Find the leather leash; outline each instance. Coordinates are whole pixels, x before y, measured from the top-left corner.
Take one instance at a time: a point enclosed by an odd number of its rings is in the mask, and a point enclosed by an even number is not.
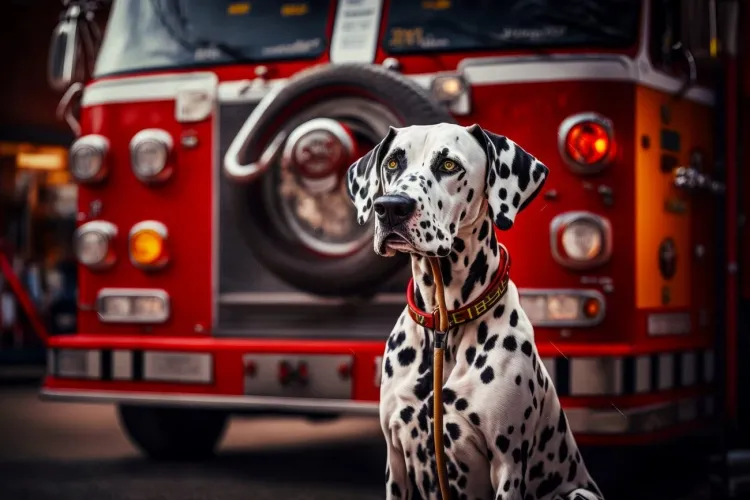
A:
[[[431,267],[435,286],[435,294],[438,308],[439,320],[434,331],[435,337],[433,355],[433,415],[434,427],[433,431],[436,465],[442,500],[450,500],[449,489],[445,459],[445,452],[443,440],[443,400],[442,395],[444,354],[449,326],[448,310],[446,306],[443,280],[438,258],[431,257],[427,259]]]

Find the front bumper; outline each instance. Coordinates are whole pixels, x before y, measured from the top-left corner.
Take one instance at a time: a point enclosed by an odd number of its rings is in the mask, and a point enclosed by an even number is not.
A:
[[[94,335],[83,334],[51,338],[48,356],[48,372],[42,392],[44,399],[98,402],[222,408],[231,411],[255,410],[306,413],[340,413],[377,415],[383,342],[363,341],[186,338]],[[700,426],[714,413],[710,384],[713,377],[713,353],[701,348],[654,352],[638,351],[627,345],[566,344],[562,351],[554,344],[540,343],[537,348],[566,410],[571,429],[583,444],[624,444],[645,443],[687,433]],[[284,382],[278,368],[283,364],[291,368],[305,366],[305,383],[292,377]]]

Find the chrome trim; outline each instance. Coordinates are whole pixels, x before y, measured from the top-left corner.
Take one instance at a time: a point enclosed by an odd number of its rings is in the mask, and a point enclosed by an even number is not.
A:
[[[258,126],[259,119],[263,116],[268,108],[278,95],[286,86],[282,85],[276,85],[261,100],[258,105],[251,113],[231,143],[224,157],[223,168],[225,174],[233,181],[246,183],[254,180],[265,172],[281,151],[281,147],[286,139],[287,133],[283,131],[274,137],[257,160],[252,160],[247,164],[240,163],[246,154],[251,139],[260,133]]]
[[[143,381],[151,381],[173,383],[184,383],[209,384],[214,381],[214,361],[212,353],[198,352],[164,351],[145,351],[143,355]],[[159,361],[167,359],[185,358],[185,356],[198,362],[199,372],[194,374],[186,374],[160,373],[158,367]]]
[[[45,400],[105,403],[134,403],[152,406],[197,406],[209,408],[228,409],[244,409],[293,410],[314,413],[328,413],[333,412],[366,415],[378,415],[379,402],[342,401],[325,399],[289,398],[277,397],[251,396],[196,395],[155,393],[155,394],[113,391],[100,391],[53,389],[44,388],[40,392],[40,397]]]
[[[343,126],[336,120],[328,118],[314,118],[295,128],[289,135],[282,153],[281,160],[283,165],[292,165],[295,161],[294,154],[299,142],[303,137],[312,132],[326,132],[335,138],[342,146],[345,152],[348,156],[344,162],[348,165],[352,162],[356,147],[353,139]]]
[[[132,138],[129,145],[131,160],[131,169],[136,177],[144,183],[156,183],[166,181],[172,174],[173,168],[169,160],[174,148],[174,142],[170,134],[162,129],[152,128],[142,130],[135,134]],[[165,161],[163,166],[155,175],[149,176],[143,175],[138,173],[136,167],[136,156],[137,148],[149,142],[153,142],[162,145],[166,150]]]
[[[647,316],[647,334],[650,336],[675,335],[682,335],[689,334],[692,330],[692,319],[689,312],[671,312],[669,313],[652,313]]]
[[[168,231],[166,226],[161,222],[154,220],[147,220],[134,224],[131,229],[128,236],[129,250],[128,250],[130,261],[133,266],[143,270],[153,270],[160,269],[166,266],[170,259],[169,253],[166,247],[168,243]],[[146,230],[156,232],[162,238],[163,242],[162,254],[158,260],[153,264],[145,265],[139,263],[135,261],[130,250],[130,244],[135,234]]]
[[[69,169],[76,182],[84,184],[93,184],[98,183],[104,180],[108,173],[108,167],[106,163],[106,157],[110,147],[109,141],[106,137],[96,134],[90,134],[81,137],[72,144],[69,151],[69,160],[70,164]],[[75,154],[84,149],[90,149],[92,152],[101,156],[101,164],[98,172],[92,177],[88,179],[84,179],[75,175],[73,166]]]
[[[48,82],[53,89],[57,91],[62,91],[75,80],[76,72],[76,66],[80,37],[78,33],[79,24],[79,19],[83,13],[80,6],[76,4],[69,5],[66,11],[62,18],[53,31],[49,47],[47,66],[47,74]],[[54,65],[52,57],[55,52],[53,48],[56,42],[61,35],[65,35],[65,52],[63,60],[61,75],[56,78],[52,69]]]
[[[623,394],[623,359],[619,357],[572,357],[570,361],[569,374],[570,396],[619,395]]]
[[[116,263],[117,259],[112,243],[118,232],[118,227],[109,222],[97,220],[98,221],[90,221],[83,224],[76,229],[74,233],[74,240],[76,259],[79,263],[90,269],[98,271],[108,269]],[[83,235],[90,232],[95,232],[100,234],[106,239],[108,248],[105,257],[100,263],[94,264],[85,264],[80,260],[78,250],[78,242]]]
[[[579,270],[586,270],[596,267],[605,263],[610,259],[613,247],[612,240],[612,230],[611,225],[608,219],[591,212],[583,211],[572,211],[568,212],[564,212],[554,217],[550,223],[550,242],[553,259],[559,264],[570,269]],[[600,255],[593,259],[586,261],[578,261],[571,259],[565,257],[558,246],[558,233],[567,225],[578,221],[587,221],[595,224],[599,226],[602,232],[602,247]]]
[[[406,305],[405,295],[396,293],[387,293],[379,294],[369,300],[361,299],[350,300],[330,297],[320,297],[312,294],[289,292],[273,292],[269,293],[257,292],[229,292],[218,295],[218,302],[223,305],[255,305],[274,304],[297,305],[339,305],[350,304],[354,302],[364,302],[370,304],[393,305]]]
[[[571,432],[584,434],[607,434],[646,433],[664,430],[683,422],[697,420],[703,417],[698,411],[700,398],[688,398],[643,406],[620,409],[615,406],[609,409],[579,408],[566,408],[565,411]],[[685,409],[692,410],[686,413]]]
[[[71,130],[76,137],[80,136],[81,130],[80,123],[79,121],[72,112],[73,102],[76,97],[80,97],[83,93],[84,85],[79,82],[75,82],[66,91],[59,102],[56,111],[56,115],[57,119],[66,121]]]
[[[98,380],[102,375],[102,370],[100,354],[101,351],[96,349],[54,349],[54,372],[51,372],[52,376],[61,378]],[[61,362],[62,358],[66,356],[81,356],[77,359],[83,360],[84,365],[84,371],[80,372],[76,371],[67,371]]]
[[[170,296],[165,290],[157,289],[133,288],[103,288],[97,293],[96,302],[96,309],[99,320],[105,323],[146,324],[155,324],[164,323],[170,317],[171,311]],[[153,297],[163,300],[165,304],[165,308],[163,317],[149,318],[139,318],[130,316],[117,318],[108,318],[103,316],[101,312],[103,299],[110,297],[128,297],[132,298],[139,297]]]
[[[558,131],[558,151],[566,165],[575,173],[583,175],[592,175],[600,172],[612,163],[616,146],[613,122],[609,119],[597,113],[591,112],[586,112],[568,116],[560,125]],[[583,122],[593,122],[603,127],[606,131],[610,140],[610,149],[606,157],[594,164],[588,165],[582,165],[569,157],[566,151],[566,141],[567,135],[574,126]]]
[[[583,299],[592,298],[599,300],[601,304],[601,308],[598,316],[590,319],[564,320],[545,320],[532,323],[534,327],[585,327],[596,326],[602,322],[606,314],[607,305],[605,297],[601,292],[591,289],[544,289],[522,288],[518,289],[519,295],[519,299],[524,296],[535,296],[566,295],[577,296]],[[582,299],[581,308],[584,302]],[[582,310],[578,312],[582,315]]]
[[[462,116],[467,115],[471,112],[471,86],[465,77],[462,73],[445,72],[436,74],[426,85],[430,93],[437,99],[435,88],[437,82],[444,79],[451,78],[457,79],[463,87],[463,91],[454,99],[450,101],[437,101],[447,107],[450,112],[456,115]],[[419,77],[412,77],[412,80],[419,84]],[[421,84],[425,87],[425,82]]]

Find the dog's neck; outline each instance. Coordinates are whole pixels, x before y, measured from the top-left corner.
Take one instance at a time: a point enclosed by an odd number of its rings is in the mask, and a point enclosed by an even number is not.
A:
[[[460,308],[474,301],[485,291],[498,271],[500,264],[500,256],[492,222],[486,213],[473,223],[460,228],[456,236],[451,254],[439,259],[442,272],[447,309],[452,310]],[[428,258],[412,254],[412,270],[415,286],[415,299],[418,307],[427,312],[432,312],[436,309],[435,286]]]

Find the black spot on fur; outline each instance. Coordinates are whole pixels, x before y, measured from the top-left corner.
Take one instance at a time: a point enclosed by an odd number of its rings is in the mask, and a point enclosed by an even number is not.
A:
[[[505,188],[501,188],[499,191],[499,196],[501,200],[505,200],[507,197],[507,191]]]
[[[494,318],[498,319],[499,318],[504,314],[505,308],[504,304],[501,304],[497,306],[493,312],[493,314]]]
[[[388,351],[396,350],[404,341],[406,337],[405,331],[400,331],[396,336],[391,335],[388,340]]]
[[[476,360],[475,365],[477,368],[482,368],[485,364],[487,360],[487,355],[483,354],[478,356]]]
[[[559,459],[560,463],[565,463],[563,462],[567,459],[569,451],[567,443],[565,438],[564,437],[561,441],[559,449]]]
[[[463,239],[456,237],[458,238],[454,238],[453,248],[458,252],[463,252],[465,249],[465,243]]]
[[[577,465],[576,461],[571,461],[570,464],[567,477],[567,481],[570,482],[574,480],[577,474]]]
[[[406,347],[398,353],[398,358],[400,365],[405,367],[413,363],[416,358],[416,350],[412,347]]]
[[[460,469],[463,473],[468,473],[470,470],[467,464],[459,460],[458,465]]]
[[[425,286],[430,287],[434,284],[433,279],[431,275],[432,274],[426,273],[423,276],[423,280],[422,280]]]
[[[517,146],[513,157],[512,166],[512,173],[517,176],[518,184],[521,191],[525,191],[528,187],[530,181],[532,156],[524,152]]]
[[[510,490],[510,486],[511,486],[510,480],[506,480],[503,486],[503,491],[507,492]]]
[[[468,404],[467,400],[463,398],[459,398],[456,402],[455,406],[457,410],[462,411],[466,410],[468,408]]]
[[[417,398],[421,401],[425,400],[432,389],[432,379],[431,374],[425,374],[419,378],[414,388],[414,393]]]
[[[559,433],[563,433],[567,432],[567,423],[564,411],[561,407],[560,411],[557,428]]]
[[[532,411],[532,407],[530,406],[528,406],[524,412],[524,417],[527,421]]]
[[[451,438],[455,441],[459,439],[461,435],[461,432],[459,427],[457,423],[450,422],[445,425],[447,431]]]
[[[385,365],[384,364],[386,373],[389,378],[393,376],[393,369],[390,360],[390,358],[386,358]]]
[[[477,339],[479,344],[483,344],[486,342],[488,333],[488,326],[486,322],[482,321],[481,321],[478,327],[478,332]]]
[[[536,491],[536,495],[539,499],[555,491],[562,483],[563,479],[559,472],[553,472],[548,475],[539,485]]]
[[[467,196],[467,202],[471,202],[473,198],[474,192],[474,190],[472,189],[470,189]]]
[[[518,323],[519,317],[517,310],[514,309],[511,314],[510,319],[510,326],[513,327],[517,327]]]
[[[508,230],[512,227],[513,223],[506,215],[501,213],[497,215],[494,222],[496,226],[502,230]]]
[[[496,334],[494,335],[488,339],[484,346],[484,350],[488,352],[496,347],[497,341],[500,335]]]
[[[452,281],[453,277],[451,262],[445,259],[440,259],[440,268],[444,286],[449,286]]]
[[[480,377],[483,383],[487,384],[491,383],[494,379],[494,371],[491,366],[487,366],[482,372]]]
[[[470,421],[476,426],[479,426],[480,424],[480,418],[477,413],[472,412],[469,416]]]
[[[412,428],[411,435],[412,438],[417,438],[419,433],[418,432],[417,428],[415,427],[416,428]]]
[[[434,238],[431,233],[427,232],[426,231],[424,238],[426,242],[431,242]]]
[[[495,443],[497,447],[502,453],[506,453],[508,451],[510,444],[510,442],[508,438],[502,435],[498,435],[496,439],[496,443]]]
[[[554,434],[554,430],[555,430],[553,426],[546,426],[542,431],[540,437],[538,445],[538,450],[543,453],[547,444],[552,438]]]
[[[480,250],[470,267],[469,272],[463,285],[461,291],[461,296],[463,301],[467,301],[471,293],[479,282],[484,285],[489,268],[486,255],[484,251]]]
[[[515,193],[514,197],[513,198],[512,203],[515,208],[517,208],[519,207],[521,196],[520,198],[520,193]]]
[[[544,465],[543,461],[539,461],[536,465],[532,466],[529,470],[529,479],[532,480],[538,479],[544,477]]]
[[[532,347],[530,342],[528,341],[524,341],[521,346],[521,350],[525,355],[530,356],[531,356],[532,351]]]
[[[534,393],[535,387],[534,383],[532,379],[529,379],[528,381],[528,385],[530,393],[533,397]]]
[[[512,335],[507,335],[503,340],[503,344],[502,344],[505,349],[511,352],[514,352],[517,348],[517,343],[516,338]]]
[[[520,375],[517,375],[515,379],[515,381],[516,385],[520,385],[522,380],[522,379]]]
[[[415,411],[413,407],[411,406],[407,406],[402,409],[400,413],[401,419],[402,419],[404,423],[408,424],[412,419]]]
[[[393,496],[397,498],[401,498],[401,492],[398,486],[394,481],[392,484],[391,482],[391,492]]]
[[[466,359],[467,363],[471,365],[473,362],[475,358],[476,352],[476,348],[473,346],[471,346],[467,348],[466,353]]]
[[[453,404],[456,399],[456,392],[449,388],[443,388],[443,402],[446,404]]]
[[[494,169],[490,169],[488,180],[488,183],[489,187],[493,187],[496,181],[496,174]]]
[[[489,224],[487,220],[485,220],[481,226],[479,230],[479,232],[477,236],[478,241],[483,241],[487,236],[489,232]]]
[[[509,178],[511,173],[510,169],[507,164],[503,162],[500,166],[500,172],[499,170],[500,178],[505,179]]]

